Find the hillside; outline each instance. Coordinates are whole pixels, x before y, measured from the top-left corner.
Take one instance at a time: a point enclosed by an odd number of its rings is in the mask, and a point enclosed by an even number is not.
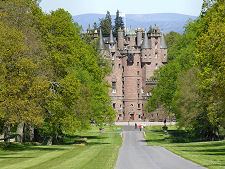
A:
[[[183,28],[189,19],[194,19],[198,17],[194,16],[180,14],[172,13],[155,13],[153,14],[127,14],[126,17],[127,22],[127,27],[132,27],[132,29],[134,29],[138,27],[140,28],[144,28],[148,30],[148,29],[150,25],[154,26],[155,23],[164,33],[168,33],[171,31],[175,31],[181,33],[185,30]],[[99,22],[99,18],[104,18],[106,14],[83,14],[81,15],[73,16],[74,21],[79,23],[80,26],[81,24],[84,30],[86,30],[87,29],[89,24],[92,26],[94,22]],[[115,15],[112,15],[112,19],[114,22]]]

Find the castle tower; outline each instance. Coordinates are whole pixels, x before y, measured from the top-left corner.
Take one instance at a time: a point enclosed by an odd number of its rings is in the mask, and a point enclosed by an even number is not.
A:
[[[140,47],[141,47],[142,41],[142,33],[141,29],[138,28],[137,31],[137,46]]]
[[[120,27],[118,30],[118,48],[119,50],[123,50],[124,48],[124,33],[122,29]]]

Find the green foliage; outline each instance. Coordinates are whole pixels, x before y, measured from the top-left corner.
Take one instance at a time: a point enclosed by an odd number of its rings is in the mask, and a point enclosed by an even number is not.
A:
[[[14,125],[21,121],[26,121],[27,123],[40,124],[43,120],[43,111],[42,107],[44,101],[48,95],[48,90],[49,84],[47,80],[46,71],[45,51],[41,42],[40,41],[40,37],[36,29],[30,25],[34,23],[30,14],[26,12],[29,8],[28,1],[23,0],[19,1],[9,1],[1,2],[2,8],[2,15],[0,19],[0,56],[1,67],[0,68],[1,75],[0,88],[0,96],[1,100],[0,104],[1,118],[5,120],[5,125]]]
[[[225,92],[225,50],[224,52],[225,45],[224,41],[225,41],[225,0],[218,0],[218,1],[210,3],[210,7],[204,13],[202,17],[203,26],[198,30],[197,47],[196,56],[197,60],[197,64],[200,68],[199,73],[200,83],[199,88],[200,86],[200,94],[202,98],[205,105],[206,113],[212,125],[215,126],[221,125],[225,128],[225,96],[224,98]]]
[[[181,34],[180,34],[176,32],[172,31],[167,34],[165,35],[164,36],[167,43],[168,50],[170,50],[170,47],[174,45],[172,44],[175,44],[177,40],[181,37]]]
[[[224,0],[219,1],[205,1],[203,5],[203,11],[201,16],[196,20],[188,24],[185,29],[185,33],[181,36],[173,32],[165,36],[168,41],[169,39],[168,60],[168,64],[163,67],[156,73],[154,78],[160,80],[152,93],[153,94],[148,103],[147,107],[149,111],[155,110],[157,108],[162,105],[166,112],[174,113],[179,122],[179,126],[184,126],[187,130],[191,131],[194,135],[206,140],[215,140],[220,139],[221,132],[220,128],[224,128],[225,117],[225,102],[224,98],[225,92],[225,61],[224,57],[225,39],[225,19],[225,12]]]
[[[81,38],[81,28],[78,24],[73,22],[71,15],[63,9],[59,9],[48,14],[43,13],[39,7],[36,1],[24,0],[8,1],[1,1],[0,20],[0,82],[0,118],[6,126],[15,125],[19,123],[24,122],[37,127],[42,127],[41,132],[44,136],[56,136],[65,133],[69,133],[90,127],[91,122],[100,125],[112,122],[115,117],[115,113],[110,104],[110,98],[108,95],[108,84],[104,81],[105,76],[111,73],[107,63],[91,45],[85,43]]]
[[[165,66],[161,67],[159,71],[156,71],[153,78],[158,81],[158,82],[155,88],[152,92],[152,96],[148,102],[147,106],[146,107],[148,111],[152,111],[156,109],[162,105],[166,112],[169,113],[174,113],[176,105],[175,100],[176,102],[176,99],[175,94],[177,90],[177,80],[178,76],[182,76],[183,72],[184,72],[193,66],[195,62],[195,57],[194,55],[195,47],[196,31],[200,24],[198,20],[194,21],[196,22],[190,22],[188,26],[186,27],[186,31],[183,36],[177,39],[176,43],[173,44],[168,50],[168,62]]]
[[[150,34],[153,33],[153,28],[151,24],[149,27],[148,33]]]
[[[115,22],[114,20],[115,24],[113,27],[113,36],[116,37],[117,37],[117,31],[120,27],[123,31],[124,29],[124,23],[122,17],[119,16],[119,10],[117,10],[116,15]]]
[[[111,29],[112,31],[113,26],[112,25],[112,21],[111,16],[109,11],[107,11],[107,13],[105,17],[106,18],[103,18],[99,20],[100,22],[100,27],[102,31],[103,36],[109,36]]]

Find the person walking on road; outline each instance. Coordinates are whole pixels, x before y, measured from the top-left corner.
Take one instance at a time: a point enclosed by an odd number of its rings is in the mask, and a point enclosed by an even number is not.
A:
[[[140,123],[139,128],[141,132],[142,130],[142,125]]]
[[[135,129],[137,129],[137,123],[135,123]]]

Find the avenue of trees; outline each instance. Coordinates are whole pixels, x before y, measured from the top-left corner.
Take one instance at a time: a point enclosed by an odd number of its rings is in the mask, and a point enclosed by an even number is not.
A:
[[[111,69],[109,68],[108,64],[91,45],[85,43],[81,38],[81,28],[78,24],[73,22],[72,17],[69,13],[61,9],[53,11],[49,14],[43,13],[38,4],[38,0],[5,0],[0,2],[0,132],[4,134],[5,141],[8,140],[10,129],[16,131],[17,135],[17,141],[42,141],[56,142],[63,134],[72,132],[83,129],[88,129],[91,124],[102,126],[113,121],[115,117],[115,113],[111,105],[111,101],[108,95],[108,88],[109,86],[105,80],[105,76],[109,74]]]
[[[165,112],[169,114],[173,113],[178,121],[180,127],[183,127],[195,137],[206,140],[217,140],[221,138],[221,135],[225,135],[225,56],[225,0],[205,0],[203,4],[203,8],[200,16],[195,20],[188,23],[185,28],[185,32],[181,35],[171,32],[164,37],[169,41],[168,56],[168,64],[159,69],[155,74],[153,78],[157,79],[158,83],[156,87],[152,92],[152,96],[148,102],[147,108],[149,111],[153,111],[160,107],[163,107]]]

